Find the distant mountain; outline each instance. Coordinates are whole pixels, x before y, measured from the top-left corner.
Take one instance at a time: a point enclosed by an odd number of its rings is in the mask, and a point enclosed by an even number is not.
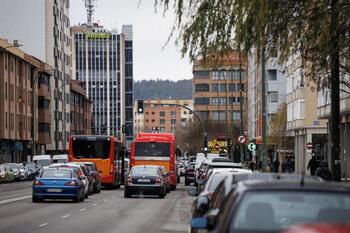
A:
[[[184,80],[175,81],[165,80],[143,80],[134,82],[134,100],[141,99],[192,99],[192,80],[188,80],[184,79]]]

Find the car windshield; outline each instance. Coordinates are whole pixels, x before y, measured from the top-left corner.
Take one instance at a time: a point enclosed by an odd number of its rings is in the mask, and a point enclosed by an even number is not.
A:
[[[110,154],[110,150],[111,142],[109,138],[89,137],[85,137],[87,138],[76,138],[72,141],[73,153],[74,157],[77,158],[94,158],[105,159],[109,158]]]
[[[293,225],[301,223],[330,222],[348,222],[350,218],[350,197],[349,193],[316,192],[278,191],[261,191],[257,192],[247,192],[240,202],[239,206],[235,207],[237,211],[233,216],[231,223],[230,232],[250,232],[254,230],[254,232],[279,231]]]
[[[27,168],[35,168],[36,167],[35,163],[28,163],[24,166]]]
[[[211,192],[215,191],[215,190],[219,184],[226,176],[224,175],[213,175],[210,179],[207,185],[207,191]]]
[[[50,164],[50,160],[38,160],[36,161],[37,165],[42,167],[45,166],[49,166]]]
[[[136,176],[155,176],[159,173],[157,173],[157,168],[155,167],[133,167],[132,172],[131,170],[131,175]]]
[[[41,176],[41,178],[70,178],[72,177],[71,172],[70,170],[54,169],[47,169],[49,170],[44,170]]]

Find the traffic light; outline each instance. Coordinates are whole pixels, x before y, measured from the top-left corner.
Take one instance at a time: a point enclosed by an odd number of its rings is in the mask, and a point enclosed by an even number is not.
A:
[[[142,100],[138,100],[137,103],[137,110],[138,114],[143,114],[144,112],[144,101]]]

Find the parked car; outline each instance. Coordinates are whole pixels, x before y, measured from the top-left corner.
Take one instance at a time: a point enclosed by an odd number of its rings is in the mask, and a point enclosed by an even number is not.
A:
[[[93,192],[96,193],[100,193],[101,191],[101,178],[98,171],[96,164],[93,162],[78,162],[84,164],[88,170],[91,176],[92,175],[94,177],[93,184]]]
[[[20,175],[20,180],[27,180],[28,178],[28,169],[27,171],[22,163],[17,163],[16,165],[19,171]]]
[[[14,180],[16,181],[20,181],[21,177],[20,171],[16,164],[17,163],[6,163],[4,164],[12,174]]]
[[[95,188],[96,184],[94,183],[98,182],[95,180],[95,175],[91,173],[89,168],[88,167],[85,162],[74,162],[69,164],[76,164],[80,165],[84,174],[87,178],[89,181],[89,186],[88,191],[90,195],[94,193],[95,193]]]
[[[163,178],[164,178],[164,182],[166,183],[165,185],[166,189],[166,192],[169,193],[170,191],[170,173],[166,171],[165,167],[163,166],[159,166],[161,170]]]
[[[164,178],[161,171],[160,167],[152,165],[153,166],[145,165],[133,166],[127,178],[127,182],[125,184],[124,196],[127,198],[132,196],[134,194],[146,194],[157,195],[162,199],[166,194],[166,190]]]
[[[336,224],[324,223],[320,223],[314,224],[310,223],[308,224],[303,224],[294,226],[282,232],[285,233],[349,233],[350,231],[350,223]]]
[[[79,178],[84,184],[84,198],[88,198],[89,192],[89,181],[85,174],[84,173],[81,167],[81,165],[73,163],[69,163],[67,164],[52,164],[47,168],[69,168],[75,170],[79,176]]]
[[[58,155],[53,155],[52,157],[53,163],[68,163],[68,154],[56,154]]]
[[[24,164],[25,169],[27,170],[29,179],[32,180],[37,176],[39,175],[39,172],[40,170],[34,162],[29,162]]]
[[[230,192],[225,200],[221,210],[216,213],[217,222],[210,222],[207,216],[191,219],[191,225],[193,229],[207,229],[213,232],[221,233],[234,232],[279,232],[292,226],[301,223],[311,223],[330,222],[345,223],[349,221],[350,217],[350,188],[336,183],[317,181],[299,176],[299,179],[290,179],[250,180],[238,182],[234,189]]]
[[[191,184],[195,182],[195,164],[194,162],[190,162],[187,166],[186,168],[185,175],[185,184],[186,186]]]
[[[2,165],[5,169],[5,182],[11,182],[15,181],[17,176],[15,176],[15,175],[12,171],[10,165],[6,163],[7,164],[2,164]]]
[[[6,182],[6,170],[5,166],[0,164],[0,183]]]
[[[71,199],[75,202],[84,201],[84,182],[82,182],[82,178],[74,169],[64,168],[56,167],[58,168],[45,168],[39,177],[34,180],[32,188],[32,201],[35,202],[43,201],[46,199]]]

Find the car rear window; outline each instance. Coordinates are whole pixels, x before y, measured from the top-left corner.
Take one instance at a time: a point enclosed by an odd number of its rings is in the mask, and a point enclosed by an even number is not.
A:
[[[219,184],[226,176],[224,175],[213,175],[210,179],[210,180],[207,185],[208,185],[208,186],[207,190],[211,192],[215,191],[215,190]]]
[[[255,192],[247,192],[243,197],[238,207],[235,207],[236,211],[231,222],[230,232],[255,231],[253,232],[279,231],[293,225],[301,223],[334,222],[348,222],[350,218],[350,193],[314,192],[280,191],[257,191]]]
[[[50,169],[48,170],[44,170],[41,176],[41,178],[71,178],[72,176],[71,171],[69,170],[54,169]]]
[[[136,174],[136,176],[140,175],[145,176],[153,176],[158,175],[158,168],[154,167],[133,167],[133,170],[132,168],[131,174],[135,176]]]

